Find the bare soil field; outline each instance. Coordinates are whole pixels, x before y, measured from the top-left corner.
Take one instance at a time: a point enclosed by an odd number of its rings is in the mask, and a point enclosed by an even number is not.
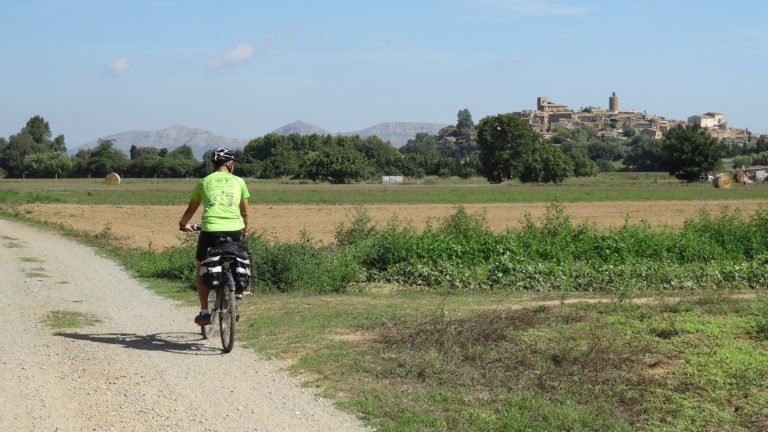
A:
[[[113,205],[38,204],[25,204],[12,207],[25,215],[37,219],[64,224],[75,229],[96,234],[107,233],[120,243],[130,247],[159,250],[180,244],[186,235],[177,231],[177,223],[184,210],[183,206]],[[741,210],[745,216],[768,204],[768,200],[714,201],[636,201],[568,203],[563,206],[574,224],[587,223],[603,228],[618,228],[626,222],[638,223],[644,220],[654,227],[667,226],[680,227],[686,219],[695,218],[702,208],[716,215],[725,207]],[[332,243],[337,225],[351,221],[357,207],[353,205],[255,205],[250,208],[252,230],[270,239],[296,241],[304,230],[318,243]],[[377,225],[384,225],[395,215],[402,221],[410,221],[417,229],[423,229],[428,223],[437,224],[440,219],[455,213],[457,206],[450,204],[379,204],[363,206]],[[537,221],[545,214],[548,203],[488,203],[484,204],[465,204],[464,208],[470,213],[484,213],[491,229],[500,232],[510,227],[520,227],[527,212]],[[192,220],[199,221],[201,209]]]

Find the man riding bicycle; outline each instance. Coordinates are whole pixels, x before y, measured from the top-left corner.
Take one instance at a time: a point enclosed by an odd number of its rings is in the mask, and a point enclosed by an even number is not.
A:
[[[234,163],[234,152],[225,148],[218,148],[211,154],[211,160],[215,168],[214,172],[205,177],[198,182],[186,209],[179,222],[179,229],[186,232],[194,231],[189,222],[201,203],[204,208],[202,218],[202,230],[199,237],[196,254],[197,265],[196,290],[199,298],[201,311],[194,320],[197,325],[208,325],[212,321],[208,308],[208,301],[209,289],[203,281],[200,273],[201,262],[205,259],[208,248],[214,246],[218,238],[228,237],[235,241],[241,241],[245,235],[248,227],[248,200],[250,196],[245,183],[241,178],[232,174]]]

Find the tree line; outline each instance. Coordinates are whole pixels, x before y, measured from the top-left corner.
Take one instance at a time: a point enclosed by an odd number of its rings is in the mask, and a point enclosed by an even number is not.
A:
[[[734,166],[768,162],[768,141],[764,137],[742,146],[729,145],[709,135],[696,125],[678,125],[668,131],[662,139],[651,139],[638,136],[633,129],[625,129],[623,138],[599,138],[596,129],[581,126],[570,130],[559,128],[551,139],[545,139],[520,118],[511,114],[489,115],[475,125],[468,109],[458,111],[456,124],[443,129],[436,135],[420,133],[399,149],[375,136],[364,138],[357,136],[270,134],[253,139],[241,149],[236,150],[236,171],[239,176],[269,179],[284,178],[340,183],[358,182],[383,175],[400,175],[417,178],[431,176],[468,178],[482,176],[492,183],[515,179],[525,182],[560,182],[571,176],[590,176],[609,171],[666,171],[680,179],[692,181],[722,167],[722,157],[733,157]],[[38,115],[31,118],[21,130],[7,139],[0,137],[0,173],[10,177],[76,177],[103,176],[112,171],[130,177],[202,177],[212,170],[207,152],[199,162],[189,146],[183,145],[173,150],[132,146],[127,155],[115,147],[112,140],[99,140],[95,148],[81,150],[68,157],[63,134],[53,138],[49,123]]]

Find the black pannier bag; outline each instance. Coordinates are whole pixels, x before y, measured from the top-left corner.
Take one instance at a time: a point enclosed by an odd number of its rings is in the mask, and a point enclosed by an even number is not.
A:
[[[212,289],[216,289],[222,282],[222,266],[224,262],[231,261],[231,270],[237,293],[249,290],[249,286],[251,273],[251,254],[243,242],[227,242],[214,247],[209,248],[206,255],[206,259],[201,262],[200,273],[205,284]]]

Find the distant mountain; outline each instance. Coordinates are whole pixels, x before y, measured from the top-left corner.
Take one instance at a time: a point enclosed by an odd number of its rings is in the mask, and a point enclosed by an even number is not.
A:
[[[101,139],[114,140],[114,146],[129,155],[131,146],[164,148],[171,150],[183,145],[188,145],[192,149],[195,156],[200,159],[206,151],[221,147],[234,148],[241,148],[250,140],[231,138],[218,135],[202,129],[176,125],[162,130],[152,131],[131,131],[119,133],[104,137]],[[75,148],[70,152],[74,153],[81,149],[95,148],[99,141],[95,140]]]
[[[358,135],[364,138],[375,135],[384,141],[390,142],[393,146],[398,148],[407,143],[407,141],[415,137],[417,133],[426,133],[434,135],[447,124],[429,123],[401,122],[381,123],[358,131],[333,133],[313,124],[298,121],[286,125],[273,131],[273,133],[285,135],[293,133],[297,133],[301,135],[319,134],[324,135],[342,135],[347,136]]]
[[[313,124],[300,121],[296,121],[283,126],[271,132],[280,135],[287,135],[295,133],[302,135],[310,135],[314,134],[323,135],[334,135],[333,133]]]
[[[447,124],[431,123],[403,122],[389,122],[387,123],[381,123],[359,131],[339,133],[342,135],[358,135],[364,138],[375,135],[384,141],[390,142],[394,147],[399,148],[406,144],[408,140],[413,139],[417,133],[426,133],[430,135],[436,135],[438,131],[444,127],[448,126]]]
[[[126,155],[130,153],[131,146],[165,148],[169,151],[186,144],[191,147],[195,156],[200,159],[206,151],[220,147],[239,149],[249,142],[249,139],[240,139],[221,136],[202,129],[176,125],[165,129],[153,131],[130,131],[117,133],[100,139],[113,140],[115,148],[122,150]],[[381,123],[362,130],[350,132],[333,133],[316,125],[300,121],[296,121],[274,130],[273,133],[285,135],[293,133],[304,135],[318,134],[323,135],[358,135],[364,138],[374,135],[398,148],[404,145],[410,139],[414,138],[417,133],[437,134],[437,132],[447,124],[406,122],[386,123]],[[97,147],[98,140],[94,140],[70,150],[73,155],[79,150]]]

